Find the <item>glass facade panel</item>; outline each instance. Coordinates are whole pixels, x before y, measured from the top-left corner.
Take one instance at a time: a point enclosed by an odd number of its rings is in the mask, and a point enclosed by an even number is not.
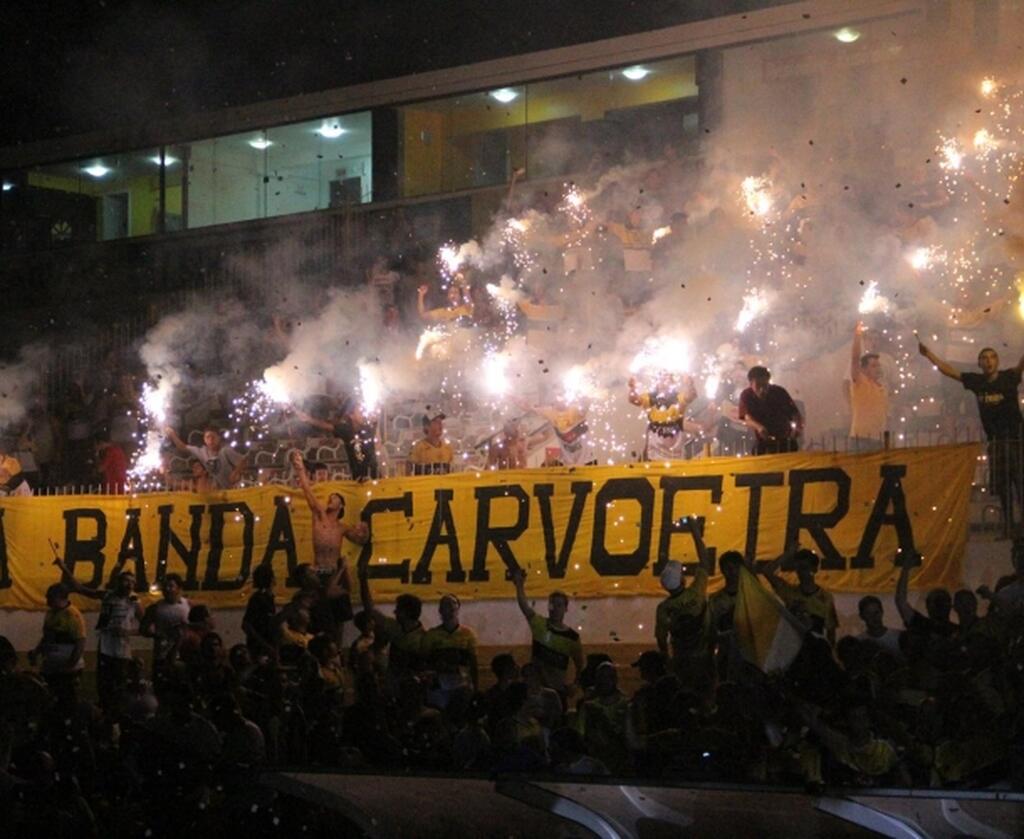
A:
[[[516,169],[526,166],[526,87],[519,86],[469,94],[401,107],[399,120],[401,143],[402,196],[408,197],[490,186],[508,182]]]
[[[267,215],[274,216],[365,203],[372,199],[372,119],[368,111],[272,128],[267,131],[267,170],[268,174],[266,204]]]
[[[605,168],[630,158],[658,157],[666,143],[677,147],[689,137],[696,139],[698,125],[696,57],[679,58],[532,83],[527,86],[527,166],[529,178],[542,178],[584,172],[593,166]]]
[[[120,239],[158,232],[160,210],[160,161],[158,149],[93,157],[81,160],[36,167],[4,176],[4,247],[16,250],[37,250],[65,244]]]
[[[262,218],[266,215],[267,199],[267,162],[271,142],[264,131],[250,131],[244,133],[184,144],[177,147],[187,174],[183,198],[183,221],[191,228]]]

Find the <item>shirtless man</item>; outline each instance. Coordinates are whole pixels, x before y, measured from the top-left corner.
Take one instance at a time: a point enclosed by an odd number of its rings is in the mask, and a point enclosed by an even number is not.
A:
[[[364,544],[368,537],[368,529],[365,522],[361,522],[353,528],[342,521],[345,510],[345,501],[339,493],[331,493],[328,497],[326,505],[313,494],[301,452],[295,451],[292,455],[292,463],[302,491],[313,516],[313,539],[315,566],[318,573],[323,574],[333,573],[338,566],[342,541],[346,538],[357,544]]]

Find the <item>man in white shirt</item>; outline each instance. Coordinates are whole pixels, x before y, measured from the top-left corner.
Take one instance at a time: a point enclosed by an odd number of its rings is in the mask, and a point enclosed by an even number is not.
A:
[[[203,447],[187,445],[171,427],[166,427],[165,434],[178,450],[195,458],[203,465],[217,489],[229,489],[238,483],[245,464],[245,457],[229,446],[223,444],[219,430],[207,427],[203,435],[204,443]]]
[[[902,658],[902,654],[899,644],[900,631],[885,626],[883,621],[884,613],[882,604],[878,596],[868,595],[860,599],[858,606],[858,613],[865,626],[865,631],[856,636],[857,640],[875,644],[897,658]]]

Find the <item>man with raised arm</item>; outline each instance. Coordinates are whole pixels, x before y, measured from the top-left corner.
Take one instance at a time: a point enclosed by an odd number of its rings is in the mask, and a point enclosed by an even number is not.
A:
[[[357,544],[364,544],[369,536],[366,522],[361,522],[353,528],[342,521],[345,511],[345,500],[339,493],[330,493],[326,505],[313,494],[301,452],[295,450],[292,454],[292,462],[299,484],[313,517],[313,540],[315,568],[318,574],[333,574],[338,567],[341,560],[340,552],[343,539],[348,539]]]
[[[889,406],[888,391],[882,380],[882,370],[879,355],[873,352],[863,352],[863,334],[867,330],[862,322],[857,322],[851,347],[850,372],[850,403],[851,411],[850,444],[853,451],[871,451],[881,449],[883,445],[883,437],[887,424]]]
[[[694,427],[685,418],[685,409],[697,399],[697,393],[692,378],[686,374],[680,379],[669,373],[663,373],[658,377],[653,390],[645,392],[638,391],[636,379],[631,377],[628,383],[628,399],[630,403],[646,410],[648,421],[642,460],[679,459],[683,457],[683,443],[686,431]]]
[[[526,571],[520,567],[511,573],[511,578],[515,587],[518,606],[526,619],[532,636],[532,661],[538,667],[541,678],[545,686],[557,691],[564,696],[569,686],[568,673],[570,661],[574,665],[576,681],[584,667],[584,658],[579,634],[563,622],[569,603],[569,597],[562,591],[554,591],[548,597],[548,616],[539,615],[531,606],[525,594]]]
[[[164,430],[166,436],[178,450],[198,460],[204,467],[215,487],[221,490],[230,488],[238,484],[245,465],[245,457],[229,446],[224,445],[219,430],[208,427],[203,434],[203,447],[189,445],[181,439],[174,429],[168,426]]]
[[[358,573],[360,594],[363,610],[373,616],[377,635],[384,638],[389,644],[388,665],[388,682],[393,692],[397,691],[404,678],[423,669],[422,646],[425,630],[421,622],[422,602],[418,596],[408,593],[402,593],[396,598],[394,606],[394,617],[389,617],[375,607],[366,571],[363,567]]]
[[[919,341],[919,352],[926,358],[945,376],[959,382],[976,396],[980,419],[988,441],[989,482],[991,491],[1000,498],[1008,525],[1012,524],[1012,498],[1014,487],[1020,495],[1022,484],[1021,480],[1020,451],[1022,418],[1018,390],[1024,370],[1024,355],[1019,359],[1017,366],[1000,370],[998,353],[989,346],[979,351],[977,363],[981,373],[959,371]]]
[[[362,405],[356,398],[348,397],[342,406],[341,417],[336,423],[314,417],[299,409],[294,409],[295,416],[302,421],[314,427],[327,432],[342,440],[353,479],[358,480],[380,478],[380,469],[376,449],[376,441],[378,417],[367,414]]]

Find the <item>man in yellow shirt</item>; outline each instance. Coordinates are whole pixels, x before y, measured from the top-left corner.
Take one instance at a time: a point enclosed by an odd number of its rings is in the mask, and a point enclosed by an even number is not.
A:
[[[452,447],[444,438],[444,426],[445,414],[439,413],[432,417],[425,415],[423,419],[423,428],[424,436],[413,445],[407,460],[407,475],[448,474],[451,470],[454,455]]]
[[[428,704],[443,710],[457,693],[475,692],[478,686],[477,639],[473,630],[459,623],[460,602],[454,594],[445,594],[439,602],[440,624],[430,629],[424,634],[421,644],[421,654],[427,666],[435,675],[435,685],[428,693]]]
[[[850,444],[853,451],[874,451],[882,448],[884,433],[887,427],[889,404],[888,390],[882,381],[882,370],[878,353],[863,352],[863,335],[866,329],[863,323],[857,323],[851,348],[850,375],[850,403],[851,413]]]
[[[798,584],[794,586],[779,578],[777,572],[791,553],[787,552],[765,567],[763,572],[776,593],[788,609],[799,617],[805,616],[811,620],[811,632],[824,636],[830,645],[834,647],[838,622],[833,596],[817,584],[815,579],[820,563],[818,556],[810,549],[798,549],[792,556],[792,570],[797,574]]]
[[[544,685],[559,692],[564,697],[568,688],[568,673],[570,661],[574,666],[577,681],[584,667],[582,647],[578,633],[563,622],[569,603],[568,595],[560,591],[552,592],[548,598],[548,616],[538,615],[530,605],[525,593],[526,572],[520,568],[512,573],[512,580],[516,589],[517,603],[529,626],[532,638],[532,661],[538,668]]]

